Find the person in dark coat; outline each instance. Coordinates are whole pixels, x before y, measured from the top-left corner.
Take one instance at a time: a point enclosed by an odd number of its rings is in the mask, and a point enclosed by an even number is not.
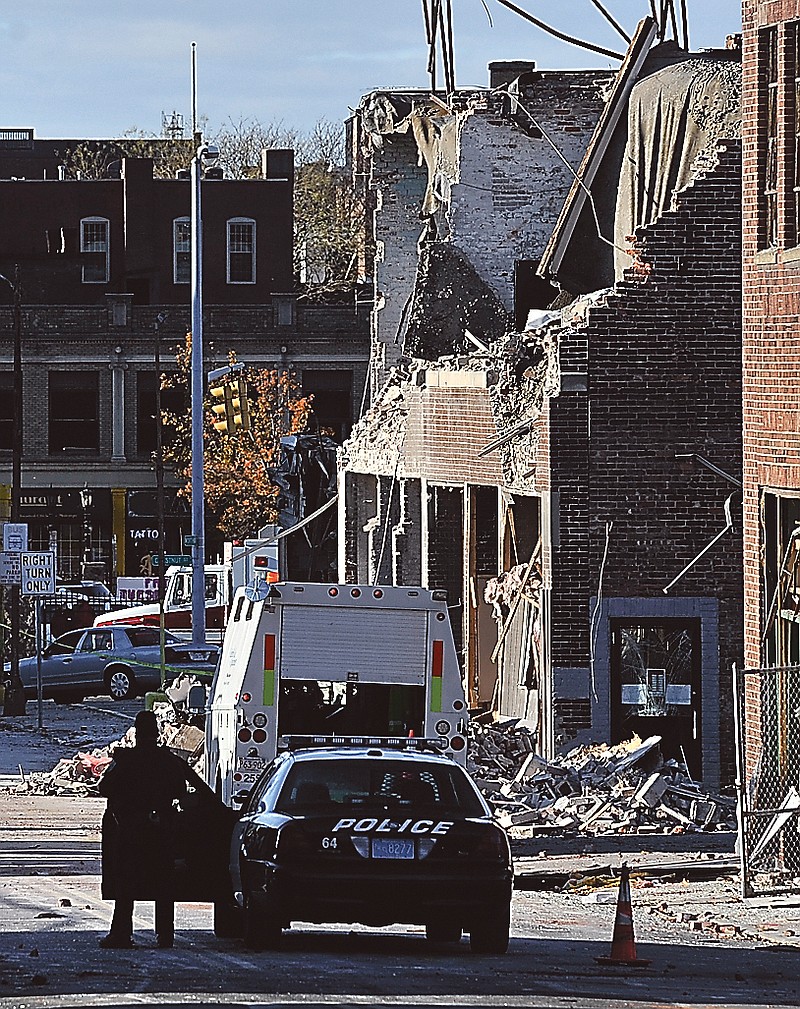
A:
[[[103,899],[114,899],[115,905],[110,931],[100,942],[101,948],[132,948],[134,900],[154,900],[157,945],[162,948],[172,947],[174,936],[174,879],[176,806],[185,796],[188,767],[182,759],[158,744],[157,719],[152,711],[140,711],[135,718],[136,743],[132,748],[118,747],[113,753],[114,758],[100,780],[99,791],[108,801],[102,824]]]

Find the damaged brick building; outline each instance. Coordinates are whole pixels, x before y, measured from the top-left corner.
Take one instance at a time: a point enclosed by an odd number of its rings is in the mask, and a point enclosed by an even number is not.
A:
[[[688,53],[662,38],[648,18],[642,22],[619,74],[611,79],[584,71],[585,119],[559,133],[554,129],[576,77],[539,95],[550,110],[531,107],[539,81],[532,72],[482,99],[490,106],[499,99],[512,139],[514,118],[525,117],[543,151],[558,148],[580,174],[551,172],[527,150],[517,178],[519,227],[511,240],[500,240],[495,181],[507,175],[509,151],[490,147],[464,157],[465,129],[451,166],[419,149],[432,171],[433,205],[421,202],[425,224],[418,259],[408,251],[414,234],[408,206],[406,251],[395,257],[387,239],[376,273],[380,303],[389,306],[393,275],[406,282],[391,302],[395,315],[373,322],[373,404],[342,452],[339,574],[349,580],[428,584],[447,588],[471,703],[535,723],[544,754],[581,731],[614,741],[638,733],[663,735],[667,756],[686,757],[693,774],[713,784],[731,772],[721,759],[728,730],[729,668],[741,651],[741,557],[735,521],[741,460],[738,52]],[[387,203],[395,229],[412,188],[378,197],[375,236],[381,243]],[[409,150],[404,179],[417,157]],[[486,185],[478,190],[477,159]]]

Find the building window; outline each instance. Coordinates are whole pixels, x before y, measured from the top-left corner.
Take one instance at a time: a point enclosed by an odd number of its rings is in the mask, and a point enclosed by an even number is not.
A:
[[[109,221],[103,217],[83,218],[80,223],[80,249],[82,265],[82,283],[107,283],[109,279]]]
[[[0,372],[0,450],[11,450],[13,446],[14,385],[12,371]]]
[[[761,74],[760,100],[760,123],[764,138],[760,170],[761,202],[759,217],[760,231],[760,246],[765,247],[776,247],[778,240],[778,168],[779,146],[778,90],[779,84],[778,31],[777,26],[771,26],[759,32],[759,58]]]
[[[137,372],[137,390],[136,449],[138,454],[152,456],[156,449],[156,376],[153,370]],[[186,409],[185,390],[179,387],[175,388],[161,389],[161,412],[180,416]],[[174,437],[174,429],[166,423],[162,428],[162,446],[168,445]]]
[[[763,525],[762,577],[764,589],[764,626],[763,637],[765,665],[779,667],[800,663],[800,497],[764,491],[761,510]]]
[[[48,428],[48,445],[50,454],[66,451],[81,450],[93,452],[99,451],[99,377],[97,372],[50,372],[48,377],[49,395]]]
[[[191,281],[191,226],[189,218],[185,217],[173,220],[173,260],[174,284],[185,284]]]
[[[349,434],[352,426],[353,414],[352,396],[353,378],[353,370],[326,370],[304,369],[302,373],[302,388],[305,395],[313,395],[312,410],[319,432],[328,435],[339,441],[343,441]]]
[[[789,50],[789,57],[791,61],[791,99],[793,103],[793,165],[792,169],[793,197],[792,244],[796,245],[800,244],[800,22],[791,22],[787,27]]]
[[[254,284],[256,280],[255,241],[255,232],[256,224],[254,220],[243,218],[234,218],[227,221],[227,283],[232,284]]]

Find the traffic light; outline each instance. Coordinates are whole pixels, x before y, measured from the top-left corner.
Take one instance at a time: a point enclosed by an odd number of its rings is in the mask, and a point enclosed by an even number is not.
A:
[[[234,400],[232,387],[227,382],[210,387],[211,396],[217,401],[212,404],[212,411],[217,418],[214,422],[214,427],[218,432],[231,434],[236,430],[233,404]]]
[[[231,383],[231,408],[234,430],[247,431],[250,429],[250,420],[248,395],[246,378],[240,376]]]

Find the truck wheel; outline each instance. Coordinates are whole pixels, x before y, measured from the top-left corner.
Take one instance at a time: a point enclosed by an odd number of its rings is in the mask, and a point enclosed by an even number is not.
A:
[[[280,925],[264,906],[246,895],[243,911],[243,936],[246,947],[254,950],[275,949],[279,947],[282,935],[282,930]]]
[[[243,916],[242,908],[232,902],[215,902],[213,906],[213,929],[216,936],[222,938],[238,938],[242,936]]]
[[[110,668],[106,673],[105,681],[108,692],[111,698],[116,701],[120,701],[128,699],[135,696],[136,688],[135,679],[132,672],[126,667],[122,666],[118,666]]]
[[[429,922],[426,926],[426,936],[429,941],[440,943],[456,943],[460,941],[462,933],[462,929],[460,924],[454,924],[443,922]]]
[[[501,954],[506,952],[509,944],[510,922],[510,904],[504,904],[500,906],[486,908],[481,914],[480,919],[473,922],[470,931],[470,947],[472,952],[487,954]]]

